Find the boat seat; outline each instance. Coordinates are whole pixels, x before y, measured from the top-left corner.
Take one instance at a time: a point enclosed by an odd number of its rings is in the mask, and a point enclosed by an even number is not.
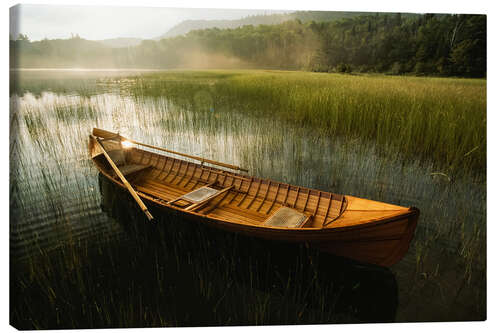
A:
[[[191,210],[200,208],[211,200],[220,195],[232,189],[235,186],[233,185],[220,190],[215,189],[208,186],[204,186],[180,196],[175,199],[168,202],[170,204],[174,204],[185,207],[186,205],[182,203],[179,205],[178,201],[192,203],[184,210]]]
[[[205,201],[220,192],[219,190],[212,188],[208,186],[204,186],[190,192],[184,194],[169,202],[171,204],[182,200],[193,204],[197,204]]]
[[[274,227],[296,228],[300,228],[305,225],[305,224],[309,218],[309,216],[294,209],[284,206],[282,206],[271,215],[262,225]]]
[[[183,195],[182,199],[189,201],[193,203],[198,203],[203,201],[210,197],[218,192],[219,192],[219,190],[209,187],[202,187],[200,188]]]
[[[150,165],[134,164],[125,164],[117,167],[124,176],[144,170],[150,167]]]

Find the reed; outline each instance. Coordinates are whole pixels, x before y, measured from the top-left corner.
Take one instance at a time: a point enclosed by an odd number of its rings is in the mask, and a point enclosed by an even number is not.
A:
[[[255,117],[265,117],[285,121],[321,131],[327,136],[355,138],[376,143],[380,151],[389,154],[395,151],[409,159],[419,158],[435,163],[439,170],[448,173],[471,171],[484,174],[486,163],[486,81],[445,78],[431,78],[388,76],[324,74],[301,72],[249,71],[229,72],[223,71],[207,71],[203,72],[166,72],[139,76],[129,89],[137,96],[166,96],[178,105],[196,111],[238,112]]]

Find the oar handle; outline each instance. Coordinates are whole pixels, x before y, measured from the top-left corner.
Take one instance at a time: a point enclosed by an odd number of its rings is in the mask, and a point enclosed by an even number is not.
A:
[[[203,163],[207,163],[231,169],[242,171],[248,173],[248,170],[237,166],[221,162],[211,160],[187,154],[174,151],[159,147],[143,143],[130,139],[123,137],[116,133],[110,132],[102,129],[94,128],[93,131],[93,135],[97,137],[105,138],[112,138],[117,136],[123,140],[126,140],[132,143],[166,152],[193,159],[197,160]]]

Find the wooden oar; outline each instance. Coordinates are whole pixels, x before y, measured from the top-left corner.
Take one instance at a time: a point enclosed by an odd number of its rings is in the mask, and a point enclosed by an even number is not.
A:
[[[100,129],[94,127],[93,131],[93,135],[98,137],[107,138],[114,137],[118,137],[124,140],[128,141],[132,143],[166,152],[197,160],[203,163],[208,163],[239,171],[248,172],[248,170],[234,165],[224,163],[203,158],[182,153],[155,146],[142,143],[136,141],[131,139],[129,139],[119,135],[119,134]]]
[[[125,177],[121,172],[114,162],[110,157],[99,140],[94,136],[92,136],[100,147],[103,152],[104,155],[110,164],[113,169],[119,177],[130,193],[137,203],[141,209],[145,214],[150,221],[153,220],[153,217],[148,210],[148,209],[135,191]]]

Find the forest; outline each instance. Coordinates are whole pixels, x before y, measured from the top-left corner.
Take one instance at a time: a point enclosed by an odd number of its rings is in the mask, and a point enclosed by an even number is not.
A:
[[[235,28],[212,28],[192,30],[182,35],[156,40],[143,40],[139,46],[112,48],[96,41],[86,40],[75,35],[67,39],[32,41],[25,34],[10,40],[10,52],[11,68],[55,67],[60,68],[76,67],[89,68],[147,68],[162,69],[185,68],[252,68],[301,70],[321,72],[372,72],[399,75],[403,74],[468,77],[486,77],[486,15],[424,14],[377,13],[373,14],[362,13],[358,16],[329,20],[313,14],[305,15],[277,24],[246,25]]]

